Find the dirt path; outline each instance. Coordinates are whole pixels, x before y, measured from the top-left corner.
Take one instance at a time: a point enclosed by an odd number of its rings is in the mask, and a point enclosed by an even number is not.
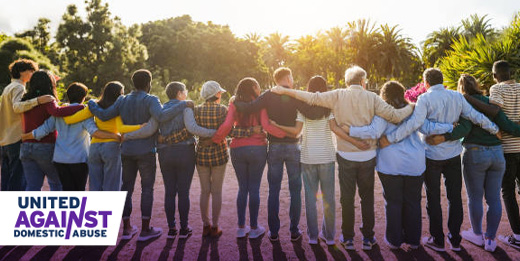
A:
[[[193,236],[185,240],[166,240],[167,227],[164,209],[164,190],[161,173],[158,168],[155,186],[155,197],[153,210],[152,225],[163,229],[163,236],[150,242],[137,243],[135,236],[131,241],[118,242],[116,246],[100,247],[74,247],[66,246],[60,247],[46,246],[20,247],[8,246],[0,248],[0,259],[11,260],[63,260],[76,260],[80,259],[89,260],[106,259],[115,260],[197,260],[334,260],[481,260],[520,260],[520,251],[500,243],[496,252],[492,254],[463,240],[462,245],[464,249],[459,254],[449,250],[441,255],[429,249],[420,248],[416,250],[407,249],[392,251],[382,243],[385,226],[384,201],[380,182],[377,176],[375,187],[376,237],[380,244],[371,251],[361,251],[360,219],[359,197],[356,201],[356,234],[355,243],[357,251],[346,251],[340,247],[338,239],[341,223],[341,216],[339,200],[339,185],[336,181],[336,247],[328,247],[324,244],[312,247],[307,242],[306,232],[300,242],[294,243],[290,241],[288,210],[289,204],[289,194],[286,175],[283,181],[280,197],[280,219],[282,223],[280,231],[280,242],[272,244],[266,236],[257,240],[236,239],[235,234],[237,221],[235,200],[238,188],[233,167],[228,163],[224,186],[223,204],[220,224],[224,233],[220,239],[205,239],[201,238],[202,224],[199,208],[199,197],[200,185],[197,173],[195,173],[191,189],[191,207],[189,219],[194,231]],[[265,170],[261,187],[261,201],[259,223],[267,228],[267,207],[268,185]],[[135,208],[132,214],[132,222],[140,227],[140,213],[139,204],[141,188],[138,184],[135,189],[133,200]],[[504,209],[498,234],[507,234],[510,230]],[[462,190],[465,217],[462,230],[470,227],[467,211],[465,188]],[[427,236],[428,220],[425,209],[425,198],[423,190],[423,236]],[[302,206],[300,229],[306,231],[306,221],[304,207]],[[444,218],[447,216],[446,201],[443,193]],[[318,209],[321,217],[321,203]]]

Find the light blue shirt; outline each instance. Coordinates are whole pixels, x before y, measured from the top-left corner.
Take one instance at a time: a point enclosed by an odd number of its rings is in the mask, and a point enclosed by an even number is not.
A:
[[[377,149],[376,168],[377,171],[385,174],[392,175],[420,176],[425,170],[425,145],[421,140],[417,131],[415,131],[400,142],[392,144],[382,149]],[[370,125],[359,127],[350,127],[350,136],[365,139],[377,139],[381,137],[383,133],[388,134],[399,127],[375,115]],[[433,122],[426,120],[419,130],[422,134],[427,135],[441,134],[453,131],[453,125]]]
[[[90,144],[90,135],[91,135],[98,130],[93,118],[88,119],[78,123],[69,125],[60,117],[50,116],[43,124],[33,131],[33,135],[36,140],[39,140],[55,130],[58,132],[58,136],[56,140],[54,153],[53,157],[53,161],[59,163],[71,164],[78,163],[86,163],[88,159],[88,152]]]
[[[433,122],[452,124],[458,121],[460,116],[464,117],[492,134],[498,133],[498,127],[485,116],[474,109],[465,99],[462,94],[454,91],[445,89],[441,83],[430,87],[427,92],[419,96],[414,112],[410,118],[399,126],[396,130],[387,135],[389,142],[396,143],[402,140],[419,128],[423,123],[427,119]],[[444,160],[452,158],[458,155],[462,152],[462,146],[460,141],[448,141],[435,146],[426,144],[426,157],[433,160]]]

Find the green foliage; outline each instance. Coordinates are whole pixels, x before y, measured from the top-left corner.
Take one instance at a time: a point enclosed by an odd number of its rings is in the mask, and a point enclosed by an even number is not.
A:
[[[51,34],[50,31],[50,24],[51,20],[47,18],[40,18],[36,26],[29,30],[19,33],[15,34],[16,37],[21,38],[25,38],[29,40],[37,50],[46,55],[50,50],[49,43]]]
[[[137,38],[141,35],[139,25],[127,29],[117,17],[112,18],[108,8],[108,4],[102,4],[100,0],[86,0],[87,19],[83,20],[79,15],[76,5],[69,5],[63,17],[56,36],[57,46],[60,50],[60,64],[62,69],[67,72],[64,82],[80,81],[90,87],[95,95],[99,95],[104,85],[109,81],[117,80],[130,87],[130,76],[134,70],[145,67],[145,61],[147,57],[146,47],[140,44]]]

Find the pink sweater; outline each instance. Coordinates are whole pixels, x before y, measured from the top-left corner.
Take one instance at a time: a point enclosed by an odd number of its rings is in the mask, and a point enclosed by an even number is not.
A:
[[[212,139],[214,143],[220,143],[229,133],[234,125],[238,125],[239,116],[233,103],[229,103],[228,112],[224,123],[220,126],[215,134]],[[260,124],[258,121],[256,115],[250,115],[247,126],[239,126],[245,128],[252,127],[261,124],[262,128],[270,134],[276,137],[281,138],[285,137],[286,133],[282,130],[270,124],[266,109],[262,109],[259,114],[260,116]],[[235,148],[245,146],[263,146],[267,145],[266,134],[262,132],[263,133],[257,134],[253,134],[249,137],[237,138],[233,138],[230,144],[230,148]]]

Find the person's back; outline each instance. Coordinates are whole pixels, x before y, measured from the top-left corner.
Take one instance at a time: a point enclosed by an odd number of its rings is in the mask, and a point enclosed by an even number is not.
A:
[[[494,85],[490,88],[490,101],[494,103],[499,105],[508,118],[512,121],[516,122],[520,121],[520,83],[517,83],[513,80],[509,80],[498,83]],[[502,139],[502,143],[505,153],[520,153],[520,137],[516,137],[508,133],[504,133]]]
[[[151,117],[150,111],[151,103],[153,100],[158,98],[143,91],[134,91],[129,94],[120,98],[121,100],[119,111],[124,124],[133,125],[143,124],[149,121]],[[146,138],[131,140],[125,140],[121,146],[121,153],[127,155],[135,155],[140,153],[148,153],[154,151],[156,134]]]

